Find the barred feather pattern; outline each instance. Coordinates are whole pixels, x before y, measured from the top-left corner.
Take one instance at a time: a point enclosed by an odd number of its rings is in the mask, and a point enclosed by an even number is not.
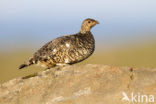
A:
[[[52,67],[58,64],[72,64],[77,63],[87,58],[94,52],[95,44],[94,38],[90,31],[84,34],[80,33],[72,35],[65,36],[57,38],[54,40],[46,44],[34,54],[33,59],[34,59],[34,63],[38,63],[48,67]]]
[[[76,34],[59,37],[49,42],[42,47],[36,52],[35,52],[33,56],[29,61],[24,64],[20,65],[19,69],[21,69],[28,66],[35,64],[38,64],[47,68],[49,68],[53,67],[57,65],[74,64],[82,61],[89,57],[94,51],[95,47],[95,41],[93,36],[91,32],[90,33],[91,28],[95,26],[97,24],[99,24],[99,22],[93,19],[87,18],[89,19],[84,20],[82,23],[80,32]]]

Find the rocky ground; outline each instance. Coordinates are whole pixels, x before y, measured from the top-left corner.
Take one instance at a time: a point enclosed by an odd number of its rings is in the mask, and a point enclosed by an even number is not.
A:
[[[118,67],[103,65],[95,65],[87,64],[89,65],[75,66],[67,66],[60,69],[55,68],[38,73],[38,75],[34,77],[28,78],[17,78],[4,83],[0,87],[0,104],[156,104],[156,69],[141,68],[141,69],[126,67]]]

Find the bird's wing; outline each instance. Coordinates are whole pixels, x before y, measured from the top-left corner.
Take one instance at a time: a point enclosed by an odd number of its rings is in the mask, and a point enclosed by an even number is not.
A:
[[[48,52],[49,49],[50,53],[52,51],[54,51],[54,49],[60,50],[64,48],[68,47],[68,42],[71,46],[73,41],[74,42],[75,42],[76,36],[77,35],[66,35],[68,36],[63,36],[55,39],[48,43],[44,46],[42,47],[45,48],[46,48]]]
[[[58,55],[58,51],[62,51],[66,49],[67,48],[68,48],[69,43],[71,48],[72,44],[70,43],[75,42],[76,36],[77,35],[68,35],[66,36],[59,37],[49,42],[39,49],[34,55],[34,56],[37,62],[37,60],[43,60],[49,58],[47,57],[51,57],[55,56],[56,52]]]

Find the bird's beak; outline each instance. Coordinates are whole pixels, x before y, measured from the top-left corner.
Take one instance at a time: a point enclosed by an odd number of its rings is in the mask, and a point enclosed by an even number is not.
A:
[[[96,20],[96,24],[99,24],[98,20],[97,22]]]

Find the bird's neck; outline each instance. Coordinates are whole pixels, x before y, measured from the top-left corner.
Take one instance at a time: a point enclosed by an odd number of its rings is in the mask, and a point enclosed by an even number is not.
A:
[[[84,34],[88,32],[90,32],[90,30],[91,28],[87,26],[83,26],[83,24],[80,31],[80,33]]]
[[[91,31],[86,31],[88,32],[82,33],[81,31],[76,35],[79,35],[81,38],[81,35],[84,39],[86,37],[87,38],[91,36],[92,36],[92,35]]]

